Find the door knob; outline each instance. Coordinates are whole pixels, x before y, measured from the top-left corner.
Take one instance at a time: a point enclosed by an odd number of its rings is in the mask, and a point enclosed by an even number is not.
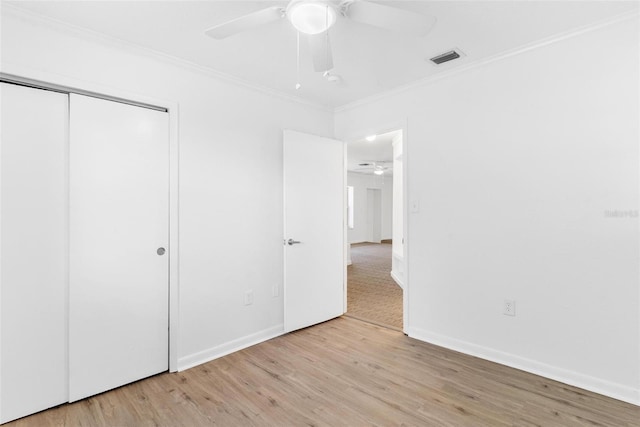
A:
[[[166,251],[165,248],[161,247],[157,249],[157,254],[160,256],[164,255],[165,251]]]
[[[302,242],[294,240],[290,238],[289,240],[288,238],[287,244],[290,245],[299,244]]]

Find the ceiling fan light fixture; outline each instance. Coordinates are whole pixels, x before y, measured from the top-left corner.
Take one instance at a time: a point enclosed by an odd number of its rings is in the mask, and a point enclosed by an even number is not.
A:
[[[291,3],[287,8],[286,15],[294,27],[301,33],[312,35],[321,33],[328,30],[335,24],[337,17],[336,10],[330,4],[320,1],[297,1]]]
[[[384,170],[380,169],[376,169],[375,171],[374,169],[374,174],[377,175],[382,175],[384,174]]]

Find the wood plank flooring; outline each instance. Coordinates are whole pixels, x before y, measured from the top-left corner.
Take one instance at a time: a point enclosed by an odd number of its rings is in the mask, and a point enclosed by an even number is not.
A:
[[[411,339],[398,332],[350,318],[342,317],[313,327],[282,336],[180,373],[159,375],[73,404],[64,405],[5,425],[9,427],[44,426],[368,426],[640,426],[640,407],[618,401],[530,374]]]

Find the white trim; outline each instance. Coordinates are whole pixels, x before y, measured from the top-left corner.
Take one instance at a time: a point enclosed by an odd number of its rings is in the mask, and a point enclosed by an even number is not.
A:
[[[404,284],[403,282],[395,271],[392,270],[390,273],[391,278],[393,279],[400,288],[404,289]]]
[[[405,259],[405,253],[406,249],[405,244],[407,225],[407,217],[406,212],[407,206],[405,199],[407,196],[406,186],[407,180],[407,176],[405,171],[407,166],[407,162],[403,161],[404,155],[404,146],[407,145],[403,142],[406,134],[406,126],[399,135],[393,138],[392,142],[392,146],[394,149],[394,162],[397,160],[402,163],[402,190],[403,194],[402,205],[402,213],[403,217],[402,221],[403,230],[402,243],[403,255],[398,255],[396,251],[392,251],[392,270],[390,274],[392,278],[404,291],[405,285],[404,279],[406,276],[407,265]],[[396,149],[398,144],[402,144],[402,150],[400,155],[395,155]],[[402,272],[400,275],[394,268],[399,262],[402,266]],[[408,304],[408,295],[403,294],[403,299],[407,297],[407,303],[405,308],[403,308],[403,313],[407,310]],[[406,325],[406,319],[403,319],[404,324]]]
[[[403,331],[407,331],[409,327],[409,291],[408,266],[408,224],[407,220],[408,204],[408,163],[403,161],[403,233],[405,240],[403,263],[404,277],[402,289],[403,289]],[[362,139],[362,135],[378,134],[377,135],[399,130],[402,132],[403,154],[404,158],[407,159],[408,123],[408,118],[406,117],[378,126],[370,126],[365,129],[361,128],[339,137],[343,141],[350,142]],[[344,279],[347,286],[345,286],[345,301],[346,299],[346,289],[348,288],[348,279]],[[348,236],[344,235],[348,245],[360,242],[348,242]],[[350,171],[347,173],[355,173]]]
[[[179,319],[180,296],[179,289],[180,272],[179,251],[179,180],[179,105],[176,101],[168,108],[170,141],[169,152],[169,283],[169,371],[174,372],[178,371]]]
[[[34,21],[55,31],[68,34],[82,39],[123,50],[130,53],[149,58],[200,73],[212,78],[241,87],[255,91],[265,95],[317,109],[324,112],[333,112],[332,108],[293,95],[242,79],[190,61],[162,52],[98,32],[62,21],[21,8],[17,5],[2,2],[2,12],[8,12],[19,18],[25,19],[32,22]]]
[[[245,80],[187,60],[126,41],[33,12],[5,2],[2,6],[2,11],[11,13],[20,18],[38,22],[58,32],[62,32],[88,40],[150,58],[204,74],[210,77],[271,96],[317,109],[324,112],[331,112],[335,114],[361,107],[392,96],[451,77],[458,74],[535,49],[630,19],[637,18],[640,13],[636,10],[628,11],[606,19],[563,32],[484,58],[470,62],[463,66],[446,71],[436,75],[427,77],[399,87],[332,108],[328,106],[314,102],[277,90]]]
[[[524,371],[616,399],[636,405],[640,405],[640,389],[635,388],[586,375],[515,355],[424,330],[417,328],[411,328],[407,330],[409,337],[445,348]]]
[[[70,342],[70,283],[71,279],[70,228],[70,217],[71,205],[70,201],[71,187],[70,160],[70,156],[71,128],[70,124],[71,120],[71,99],[70,94],[66,94],[66,100],[67,114],[65,123],[66,131],[64,148],[65,188],[65,261],[64,311],[65,349],[65,392],[66,402],[68,402],[70,397],[70,378],[71,374],[70,365],[70,354],[69,350]]]
[[[284,324],[280,324],[275,326],[228,342],[209,349],[198,352],[191,355],[180,358],[178,362],[178,371],[183,371],[196,366],[227,355],[274,338],[284,334]]]
[[[343,192],[343,233],[342,237],[343,261],[343,305],[342,314],[347,313],[348,305],[348,295],[347,291],[348,281],[348,273],[347,266],[352,265],[351,252],[351,246],[348,240],[348,217],[347,219],[348,193],[347,189],[348,183],[348,170],[347,145],[344,140],[339,140],[342,142],[343,150],[343,174],[342,178],[343,182],[342,184]]]
[[[397,144],[402,142],[402,140],[401,136],[395,136],[392,140],[392,147],[394,147],[395,148]],[[401,155],[400,155],[395,158],[401,160]]]
[[[147,96],[107,86],[41,70],[37,70],[13,64],[9,64],[5,72],[16,76],[61,86],[76,88],[110,96],[166,108],[169,116],[169,149],[170,153],[169,178],[169,229],[169,261],[170,265],[169,288],[169,369],[173,373],[178,369],[179,315],[179,238],[178,230],[179,218],[179,188],[178,184],[179,172],[179,160],[178,103],[174,101]],[[6,62],[3,66],[7,66]]]
[[[0,339],[0,378],[2,375],[2,356],[3,352],[2,345],[2,339]],[[4,263],[0,262],[0,303],[2,300],[2,264]],[[0,172],[0,214],[2,211],[2,175]],[[2,238],[3,230],[2,223],[0,220],[0,242],[2,242]],[[0,422],[4,420],[2,412],[2,405],[0,405]],[[2,331],[2,314],[0,311],[0,331]],[[0,102],[0,119],[2,116],[2,108],[3,102]],[[0,142],[0,159],[2,159],[2,145]],[[2,245],[0,244],[0,256],[0,260],[2,260]],[[68,313],[67,309],[67,316],[65,316],[65,321],[67,321]],[[0,84],[0,94],[2,89]],[[2,393],[1,386],[0,388],[0,393]],[[68,371],[68,365],[67,367],[67,373]],[[1,303],[0,306],[1,309]]]
[[[374,134],[378,134],[378,135],[392,132],[400,130],[403,131],[403,140],[405,139],[404,132],[406,132],[407,122],[407,117],[403,116],[396,119],[392,119],[378,126],[369,126],[365,128],[359,128],[354,130],[350,130],[348,134],[344,135],[340,135],[340,139],[348,143],[357,141],[362,139],[362,135]],[[348,171],[348,173],[360,173],[353,171]]]
[[[637,19],[639,15],[638,10],[633,10],[590,24],[557,34],[511,49],[483,58],[469,62],[465,65],[403,85],[387,91],[372,95],[350,103],[335,107],[334,113],[340,113],[362,107],[411,90],[437,82],[467,71],[482,67],[488,64],[499,61],[570,38],[578,36],[587,32],[593,31],[631,19]]]
[[[407,333],[410,328],[410,281],[409,264],[410,256],[409,219],[410,181],[409,183],[409,133],[408,129],[409,127],[408,118],[405,117],[402,128],[402,151],[403,161],[402,165],[403,207],[403,258],[403,332]]]
[[[638,311],[638,316],[636,320],[638,325],[638,352],[636,353],[637,361],[637,366],[640,368],[640,309]],[[640,405],[640,369],[638,370],[637,377],[638,395],[637,402],[634,404]],[[636,94],[638,100],[640,100],[640,84]],[[640,233],[638,233],[636,237],[639,245],[640,245]],[[638,307],[640,308],[640,292],[638,292]],[[640,173],[637,177],[639,186],[640,184]],[[639,165],[640,163],[640,152],[637,159]],[[638,59],[638,66],[640,69],[640,56]],[[638,42],[640,42],[640,35],[637,31],[636,33],[639,37]],[[638,219],[637,223],[640,227],[640,219]],[[640,281],[637,285],[638,289],[640,289]],[[636,119],[640,119],[639,115]],[[639,267],[639,274],[640,272],[640,265]]]
[[[404,256],[398,255],[396,252],[392,251],[392,269],[390,273],[391,278],[395,281],[398,286],[404,290],[404,270],[398,271],[397,267],[399,264],[403,270],[405,267],[405,261]],[[403,213],[404,215],[404,208]],[[404,223],[403,228],[404,230]]]
[[[282,267],[283,279],[282,295],[283,307],[283,332],[284,330],[284,325],[287,324],[288,316],[286,305],[288,288],[287,277],[287,260],[286,241],[288,233],[287,226],[287,193],[286,189],[287,175],[287,169],[285,165],[286,155],[285,132],[288,129],[282,129],[281,132],[282,138],[281,142],[282,150],[282,209],[282,219],[283,233],[282,237],[283,241],[282,251],[283,263]]]

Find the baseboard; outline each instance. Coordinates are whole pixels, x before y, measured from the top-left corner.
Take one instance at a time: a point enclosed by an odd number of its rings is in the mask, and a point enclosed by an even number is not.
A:
[[[392,250],[392,265],[391,276],[394,281],[404,290],[404,272],[405,268],[404,263],[404,257],[396,252]]]
[[[392,239],[383,239],[382,238],[381,243],[386,244],[392,244]]]
[[[178,371],[183,371],[196,366],[224,356],[276,337],[284,334],[284,325],[280,324],[273,327],[245,336],[206,350],[201,351],[197,353],[183,357],[178,359]]]
[[[404,285],[402,280],[401,279],[398,274],[391,270],[390,275],[395,282],[397,283],[400,288],[404,289]]]
[[[429,343],[517,369],[557,381],[629,403],[640,406],[640,389],[637,389],[564,369],[500,351],[441,335],[417,328],[409,328],[407,332],[410,337]]]

